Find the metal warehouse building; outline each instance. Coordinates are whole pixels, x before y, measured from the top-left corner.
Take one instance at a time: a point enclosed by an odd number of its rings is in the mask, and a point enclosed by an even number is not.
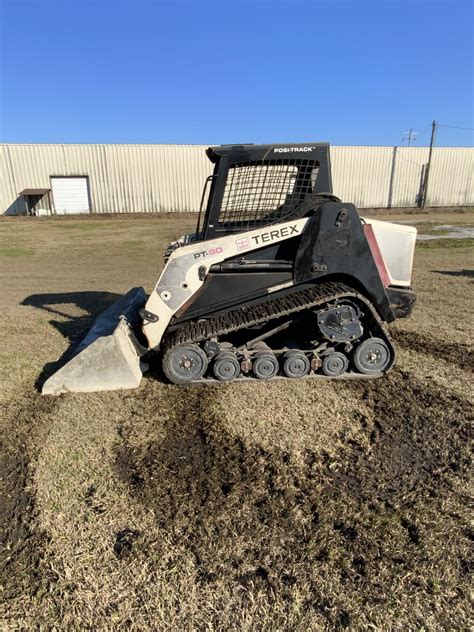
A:
[[[0,147],[0,213],[9,215],[30,213],[39,214],[158,212],[198,211],[205,178],[212,172],[212,166],[205,154],[206,145],[110,145],[4,144]],[[331,156],[334,193],[343,199],[354,203],[360,208],[415,207],[419,203],[429,152],[428,147],[380,147],[332,146]],[[438,147],[433,150],[426,204],[430,206],[474,206],[474,148]]]

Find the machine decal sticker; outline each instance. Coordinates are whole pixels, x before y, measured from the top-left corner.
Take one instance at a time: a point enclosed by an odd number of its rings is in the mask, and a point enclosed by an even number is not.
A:
[[[280,147],[274,148],[274,153],[284,153],[303,152],[310,152],[314,150],[316,148],[312,147],[307,146],[309,147]]]
[[[236,240],[236,244],[237,250],[244,250],[250,248],[250,243],[249,239],[245,237],[245,238],[238,239]]]
[[[219,247],[210,248],[209,250],[205,250],[195,253],[194,254],[194,259],[204,258],[210,256],[214,256],[223,252],[223,247],[217,246]]]
[[[299,229],[297,225],[293,224],[294,225],[287,226],[260,234],[261,235],[252,236],[251,239],[255,241],[256,244],[266,243],[278,239],[285,237],[289,237],[294,234],[299,234]]]

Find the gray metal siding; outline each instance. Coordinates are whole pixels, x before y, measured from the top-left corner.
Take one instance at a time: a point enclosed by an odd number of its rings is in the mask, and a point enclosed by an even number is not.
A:
[[[450,201],[449,206],[466,206],[473,205],[474,195],[474,148],[443,148],[434,149],[431,172],[429,178],[428,195],[427,204],[433,206],[445,206],[445,199]]]
[[[205,154],[206,145],[70,145],[0,144],[0,212],[16,213],[24,210],[17,194],[25,188],[50,188],[50,176],[61,175],[66,176],[89,175],[92,212],[104,213],[198,211],[204,181],[212,171],[212,166]],[[422,170],[428,159],[428,147],[373,147],[333,146],[331,152],[334,192],[343,199],[355,203],[359,208],[378,207],[415,207],[419,192]],[[428,205],[443,206],[474,205],[474,148],[434,148],[429,186]]]
[[[334,194],[345,201],[354,203],[359,208],[376,207],[385,207],[387,203],[389,190],[389,179],[388,174],[390,173],[392,156],[392,147],[364,147],[338,146],[331,148],[331,162]]]
[[[428,162],[429,148],[425,147],[397,147],[394,152],[393,181],[392,192],[393,190],[391,205],[393,207],[411,207],[416,206],[417,197],[421,191],[421,181],[423,173],[423,167]]]

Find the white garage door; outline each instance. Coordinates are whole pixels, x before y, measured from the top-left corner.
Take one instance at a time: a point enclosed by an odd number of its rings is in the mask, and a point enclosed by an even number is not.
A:
[[[51,177],[51,186],[53,197],[55,211],[59,214],[81,213],[90,211],[89,195],[87,177]]]

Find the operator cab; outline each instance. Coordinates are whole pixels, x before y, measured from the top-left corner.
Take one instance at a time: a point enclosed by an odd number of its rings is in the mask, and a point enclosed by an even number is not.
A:
[[[225,145],[209,148],[206,153],[215,166],[213,174],[207,179],[203,194],[196,233],[204,240],[233,233],[243,232],[308,215],[318,204],[318,200],[337,200],[332,194],[329,143],[294,144],[276,145]],[[201,226],[202,213],[209,184],[210,188],[203,222]]]

